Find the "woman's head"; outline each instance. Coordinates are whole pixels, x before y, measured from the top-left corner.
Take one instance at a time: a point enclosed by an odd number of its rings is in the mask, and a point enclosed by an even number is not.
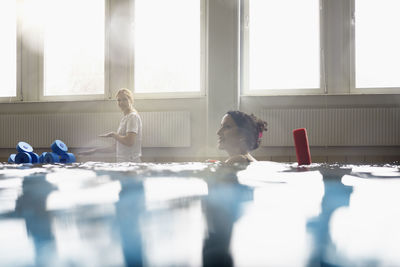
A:
[[[257,149],[260,145],[263,132],[267,130],[267,123],[258,118],[252,114],[250,115],[240,111],[230,111],[225,114],[222,120],[220,129],[217,133],[219,137],[219,149],[229,150],[236,149],[241,150],[241,153],[248,152]]]
[[[118,103],[118,105],[122,111],[131,111],[133,110],[133,106],[134,100],[133,95],[131,91],[125,88],[122,88],[121,90],[120,88],[116,94],[116,98]]]

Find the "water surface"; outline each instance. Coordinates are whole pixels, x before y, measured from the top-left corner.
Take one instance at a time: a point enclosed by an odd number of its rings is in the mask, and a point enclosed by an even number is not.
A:
[[[255,162],[248,166],[238,166],[231,168],[209,163],[180,163],[148,164],[87,162],[70,165],[16,165],[0,164],[0,266],[219,266],[319,266],[323,265],[348,266],[400,266],[400,254],[398,250],[400,242],[400,193],[400,176],[399,167],[395,165],[327,165],[315,164],[300,168],[296,165],[270,162]]]

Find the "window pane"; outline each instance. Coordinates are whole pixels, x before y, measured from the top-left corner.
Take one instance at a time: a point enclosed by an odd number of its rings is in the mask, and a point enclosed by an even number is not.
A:
[[[134,62],[135,92],[143,93],[156,92],[189,92],[200,91],[200,0],[135,0],[135,55]]]
[[[249,38],[248,42],[249,52],[249,90],[276,89],[307,89],[320,88],[320,67],[319,0],[249,0]]]
[[[356,24],[355,30],[356,84],[356,88],[400,87],[400,18],[399,14],[400,10],[400,0],[356,0],[355,5]]]
[[[16,96],[16,57],[17,59],[16,50],[17,45],[16,42],[17,38],[16,31],[16,0],[4,0],[1,2],[0,15],[0,31],[1,35],[0,48],[0,93],[0,97],[9,97]]]
[[[57,95],[79,95],[100,94],[104,94],[104,69],[105,7],[104,0],[46,0],[44,43],[44,96]]]

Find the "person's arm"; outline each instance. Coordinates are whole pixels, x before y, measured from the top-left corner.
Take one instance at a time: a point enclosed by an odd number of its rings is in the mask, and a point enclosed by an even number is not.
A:
[[[136,137],[138,130],[138,115],[135,115],[135,114],[130,116],[126,122],[126,135],[122,135],[116,132],[110,132],[106,134],[100,135],[98,136],[103,137],[110,137],[123,144],[124,145],[129,146],[133,146],[135,142]]]
[[[84,151],[78,153],[78,155],[89,155],[95,153],[110,153],[115,151],[115,144],[107,147],[105,147],[95,148]]]
[[[129,132],[124,136],[114,132],[109,132],[111,133],[108,133],[100,136],[103,137],[111,137],[115,139],[117,141],[127,146],[131,146],[133,145],[135,141],[136,133],[132,132]]]

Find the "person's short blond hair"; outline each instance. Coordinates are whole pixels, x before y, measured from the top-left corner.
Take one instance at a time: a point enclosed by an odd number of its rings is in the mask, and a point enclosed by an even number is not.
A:
[[[121,94],[124,94],[129,100],[132,105],[133,105],[134,101],[133,93],[130,90],[126,88],[122,88],[118,90],[116,94],[116,97]]]

